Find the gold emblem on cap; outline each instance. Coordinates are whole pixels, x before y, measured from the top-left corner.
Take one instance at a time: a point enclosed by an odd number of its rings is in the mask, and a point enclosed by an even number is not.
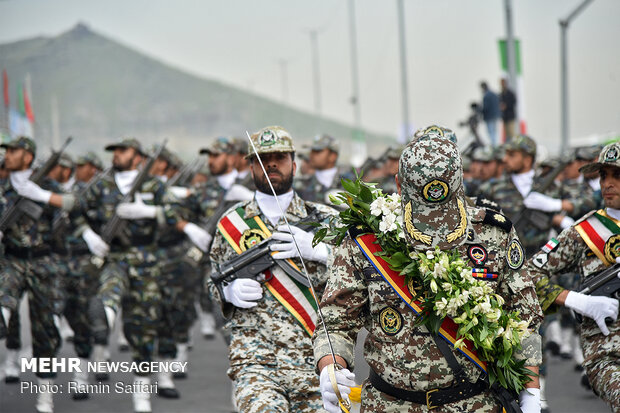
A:
[[[444,136],[444,132],[443,131],[440,127],[433,125],[424,130],[423,134],[425,135],[427,134],[434,133],[438,134],[443,137]]]
[[[604,253],[606,260],[610,263],[615,263],[616,258],[620,256],[620,234],[615,234],[608,239],[605,243],[604,249]]]
[[[459,199],[457,199],[458,207],[459,211],[460,219],[459,223],[456,229],[447,235],[446,240],[451,243],[462,236],[465,232],[467,227],[467,221],[465,208],[463,202]]]
[[[405,206],[405,213],[404,217],[405,227],[408,233],[413,239],[421,242],[427,245],[432,245],[432,237],[423,233],[415,228],[412,219],[412,206],[410,200]]]
[[[449,188],[448,184],[440,180],[435,179],[425,185],[423,189],[423,196],[425,200],[435,203],[440,202],[444,200],[448,197],[449,193]]]
[[[260,146],[271,146],[275,144],[276,142],[277,136],[272,130],[268,129],[266,130],[265,130],[261,133],[259,141],[260,141]]]

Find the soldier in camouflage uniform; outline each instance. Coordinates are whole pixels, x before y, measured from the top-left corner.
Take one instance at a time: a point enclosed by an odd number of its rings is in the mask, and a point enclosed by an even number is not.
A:
[[[452,353],[466,374],[468,383],[465,387],[475,389],[466,396],[462,396],[463,387],[457,389],[456,372],[426,328],[416,325],[416,315],[375,269],[352,239],[347,237],[333,255],[329,265],[329,280],[320,304],[337,362],[345,369],[336,372],[336,380],[341,392],[353,384],[349,370],[353,368],[355,343],[358,331],[364,326],[369,332],[364,348],[365,357],[371,369],[370,379],[364,382],[361,396],[362,412],[425,412],[432,406],[439,412],[500,412],[501,408],[485,382],[480,383],[483,373],[463,355],[451,347],[444,350]],[[523,263],[524,253],[514,229],[508,219],[494,211],[465,206],[461,160],[457,147],[437,132],[425,132],[411,142],[401,155],[398,179],[403,208],[413,206],[410,219],[405,213],[405,229],[409,224],[430,237],[430,244],[426,244],[410,230],[404,231],[407,242],[421,252],[438,246],[442,250],[458,250],[473,268],[482,265],[499,277],[489,283],[495,291],[505,299],[504,309],[520,309],[522,318],[534,332],[522,341],[522,349],[513,355],[535,373],[541,360],[541,342],[537,330],[542,318],[534,287],[527,272],[519,269]],[[314,352],[321,375],[321,388],[325,407],[331,412],[339,412],[334,396],[334,391],[325,367],[334,362],[322,326],[317,326],[314,339]],[[538,381],[534,378],[520,395],[522,412],[539,412]],[[438,203],[422,189],[441,181],[443,202]],[[399,328],[391,328],[382,315],[387,309]],[[456,239],[449,241],[445,237],[459,228]],[[481,255],[472,254],[475,248]]]
[[[395,177],[398,172],[398,164],[400,156],[402,152],[403,148],[402,146],[391,146],[386,154],[386,160],[383,167],[384,171],[385,177],[378,181],[378,187],[382,189],[384,193],[389,194],[397,192]]]
[[[0,146],[6,149],[5,166],[11,172],[0,188],[0,213],[4,213],[22,197],[33,201],[42,208],[42,215],[36,220],[24,214],[13,224],[0,233],[5,252],[0,259],[0,327],[4,327],[9,310],[13,312],[10,338],[19,340],[19,324],[15,324],[18,320],[18,305],[24,293],[28,293],[33,353],[33,358],[55,357],[60,346],[61,339],[53,315],[59,315],[60,280],[54,256],[52,222],[58,208],[69,211],[75,205],[75,197],[69,194],[63,194],[59,185],[47,177],[43,182],[43,189],[29,179],[33,171],[30,169],[36,153],[36,145],[30,138],[20,137]],[[53,412],[52,392],[42,391],[37,396],[37,411],[42,412]],[[40,385],[51,385],[56,374],[37,372]],[[18,356],[14,347],[20,344],[7,339],[8,357],[14,357],[17,363]]]
[[[229,349],[230,368],[228,374],[236,383],[235,397],[240,412],[315,412],[321,408],[318,378],[315,373],[310,333],[276,298],[271,289],[267,292],[267,284],[262,284],[253,279],[236,279],[219,290],[209,281],[211,291],[227,317],[232,339]],[[232,212],[245,221],[257,216],[278,242],[271,246],[273,251],[282,251],[273,256],[277,259],[292,258],[298,267],[302,268],[290,234],[270,188],[267,179],[271,180],[281,206],[285,212],[319,297],[325,284],[326,262],[330,247],[322,243],[313,248],[312,243],[313,234],[293,226],[311,214],[319,214],[312,222],[322,222],[335,212],[332,208],[303,200],[291,189],[295,167],[293,142],[288,132],[280,127],[274,126],[261,129],[251,137],[269,175],[265,177],[251,146],[249,150],[252,172],[257,189],[254,200],[237,203],[225,213],[221,225]],[[214,237],[210,255],[216,272],[220,265],[238,256],[221,229]],[[268,233],[263,232],[257,236],[264,239]],[[243,247],[251,248],[251,243]]]
[[[314,170],[313,174],[304,176],[296,179],[294,185],[295,190],[303,200],[328,204],[332,204],[329,200],[329,194],[342,190],[341,183],[341,178],[344,174],[340,171],[336,165],[339,154],[339,143],[335,138],[329,135],[323,134],[315,137],[310,147],[311,151],[309,157],[310,164]]]
[[[531,272],[543,310],[547,313],[553,313],[560,306],[565,306],[587,317],[580,326],[580,336],[582,349],[585,357],[584,366],[591,385],[596,394],[610,404],[614,412],[620,411],[620,320],[618,320],[618,300],[603,296],[590,296],[567,290],[551,281],[552,276],[572,271],[579,273],[582,281],[588,281],[592,275],[619,261],[617,243],[620,220],[620,144],[614,142],[603,149],[597,162],[585,166],[580,170],[585,174],[596,170],[600,174],[601,186],[606,209],[590,212],[549,242],[527,262],[527,268]],[[604,236],[600,229],[592,228],[609,247],[601,251],[591,240],[590,233],[584,231],[581,225],[584,221],[588,223],[605,222],[609,229],[608,236]],[[613,319],[612,323],[606,324],[605,318]]]
[[[158,179],[148,178],[136,192],[133,202],[122,202],[124,195],[130,191],[139,172],[137,168],[143,163],[145,153],[137,139],[129,138],[106,147],[106,151],[113,151],[114,175],[104,177],[89,189],[82,200],[83,215],[86,219],[80,226],[89,239],[95,239],[97,243],[104,243],[98,234],[115,213],[127,223],[119,235],[112,240],[109,253],[99,276],[100,284],[96,299],[91,301],[89,313],[93,320],[93,324],[100,323],[101,316],[105,314],[108,330],[112,327],[115,316],[122,304],[123,326],[124,333],[133,350],[133,358],[135,362],[152,361],[158,332],[159,321],[162,313],[161,302],[161,293],[158,282],[161,273],[155,240],[158,227],[175,226],[178,219],[174,210],[177,200]],[[150,394],[140,391],[132,394],[135,412],[150,412]],[[133,382],[141,389],[150,383],[149,373],[137,373]],[[172,382],[171,377],[162,377],[160,372],[158,390],[169,388],[164,383],[166,378],[170,379],[167,384]],[[94,327],[94,333],[101,333],[101,329]]]
[[[252,191],[256,190],[250,170],[249,162],[247,158],[248,148],[248,143],[247,138],[236,137],[231,140],[234,147],[233,158],[235,159],[234,166],[238,173],[237,183],[247,188]]]

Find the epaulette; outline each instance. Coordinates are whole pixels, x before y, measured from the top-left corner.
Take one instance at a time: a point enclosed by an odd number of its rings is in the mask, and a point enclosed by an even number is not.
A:
[[[510,219],[504,215],[498,212],[491,209],[485,209],[485,215],[482,223],[485,224],[497,227],[503,230],[504,232],[509,233],[511,230],[513,225]]]
[[[574,225],[578,224],[584,221],[596,213],[600,211],[598,210],[593,210],[587,213],[576,221]],[[602,211],[604,210],[599,210]]]
[[[499,204],[493,201],[483,197],[479,195],[476,199],[476,206],[481,207],[486,209],[490,209],[499,212],[501,212],[501,208]]]

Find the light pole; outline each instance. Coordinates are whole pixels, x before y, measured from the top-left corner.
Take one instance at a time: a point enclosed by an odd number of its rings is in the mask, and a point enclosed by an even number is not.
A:
[[[400,58],[401,70],[401,81],[402,103],[402,117],[404,136],[405,142],[408,138],[409,130],[409,113],[408,90],[407,65],[405,32],[404,9],[404,5],[403,0],[397,0],[398,27],[399,33]]]
[[[353,105],[354,123],[353,137],[354,151],[350,160],[353,166],[360,166],[364,161],[367,155],[367,149],[363,131],[361,125],[361,115],[359,89],[359,79],[358,64],[357,47],[355,17],[355,0],[349,0],[349,21],[350,43],[351,73],[352,89],[351,104]]]
[[[567,35],[569,25],[577,16],[593,0],[585,0],[575,9],[569,14],[567,18],[559,21],[560,28],[561,42],[561,98],[561,143],[560,152],[563,156],[568,147],[569,135],[569,126],[568,113],[569,109],[568,94],[568,73],[567,50]]]

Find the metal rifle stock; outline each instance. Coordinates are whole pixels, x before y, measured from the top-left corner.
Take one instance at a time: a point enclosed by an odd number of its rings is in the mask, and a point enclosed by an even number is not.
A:
[[[24,214],[35,220],[39,219],[43,211],[42,207],[33,201],[20,196],[16,202],[0,217],[0,231],[4,231],[13,224]],[[72,140],[72,137],[68,137],[60,149],[52,154],[43,165],[34,172],[30,178],[31,181],[38,185],[41,185],[43,180],[57,163],[61,155]]]
[[[530,209],[524,206],[521,211],[513,221],[514,226],[518,232],[522,233],[522,230],[529,222],[541,231],[550,229],[552,225],[552,219],[553,215],[542,211]],[[564,160],[546,175],[539,185],[534,186],[530,192],[535,192],[544,193],[553,183],[556,178],[565,168],[568,162]]]
[[[115,211],[112,217],[103,225],[100,236],[109,246],[113,239],[118,238],[123,245],[127,246],[131,245],[126,236],[122,232],[127,222],[127,221],[118,216],[119,215]],[[123,196],[120,203],[132,202],[134,198],[135,193],[141,188],[143,184],[149,176],[149,173],[155,161],[160,155],[166,145],[167,141],[164,142],[148,159],[139,172],[129,192]]]

